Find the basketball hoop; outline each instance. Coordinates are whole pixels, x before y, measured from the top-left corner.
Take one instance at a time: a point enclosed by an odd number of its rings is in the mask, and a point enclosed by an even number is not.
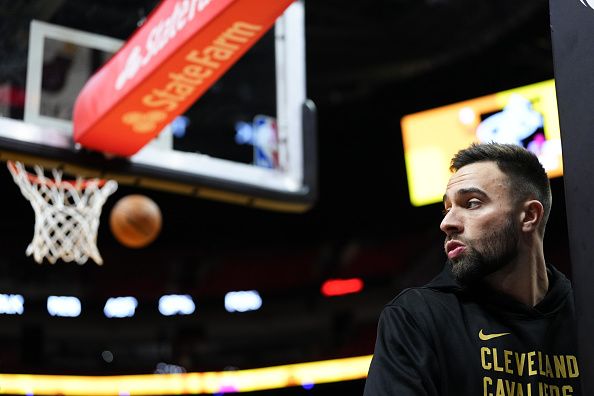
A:
[[[43,168],[35,165],[35,174],[28,172],[23,164],[19,162],[8,161],[7,166],[24,197],[28,199],[32,206],[35,213],[34,236],[26,251],[27,256],[33,255],[34,260],[38,263],[42,263],[44,256],[53,265],[59,258],[68,263],[73,261],[83,265],[90,257],[100,266],[103,262],[96,245],[98,226],[102,207],[106,200],[117,188],[117,182],[112,180],[90,179],[86,180],[80,177],[75,180],[62,180],[62,172],[56,169],[52,170],[53,179],[46,177]]]

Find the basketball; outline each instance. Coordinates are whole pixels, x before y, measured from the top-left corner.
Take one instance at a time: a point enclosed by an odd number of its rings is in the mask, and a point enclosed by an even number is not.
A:
[[[121,198],[114,206],[110,214],[110,225],[111,231],[114,236],[122,245],[132,248],[141,248],[146,246],[155,240],[161,230],[162,220],[161,212],[157,204],[147,196],[134,194]]]

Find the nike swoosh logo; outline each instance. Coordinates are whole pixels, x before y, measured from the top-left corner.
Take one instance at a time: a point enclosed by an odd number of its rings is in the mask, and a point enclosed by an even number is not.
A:
[[[495,338],[511,334],[512,333],[498,333],[488,334],[484,334],[482,328],[479,332],[479,339],[483,341],[487,341]]]

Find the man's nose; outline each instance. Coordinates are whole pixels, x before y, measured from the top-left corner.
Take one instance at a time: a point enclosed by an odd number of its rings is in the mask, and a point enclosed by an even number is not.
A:
[[[440,225],[440,229],[447,235],[458,233],[456,234],[462,233],[463,229],[463,224],[457,212],[452,208],[447,212],[442,221]]]

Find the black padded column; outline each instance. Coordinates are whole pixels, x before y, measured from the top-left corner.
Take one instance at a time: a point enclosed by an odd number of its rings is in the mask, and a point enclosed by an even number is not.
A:
[[[594,10],[587,2],[594,4],[594,0],[550,0],[550,12],[556,85],[563,151],[565,194],[572,266],[572,274],[578,319],[578,333],[580,372],[583,395],[594,395],[594,197]]]

